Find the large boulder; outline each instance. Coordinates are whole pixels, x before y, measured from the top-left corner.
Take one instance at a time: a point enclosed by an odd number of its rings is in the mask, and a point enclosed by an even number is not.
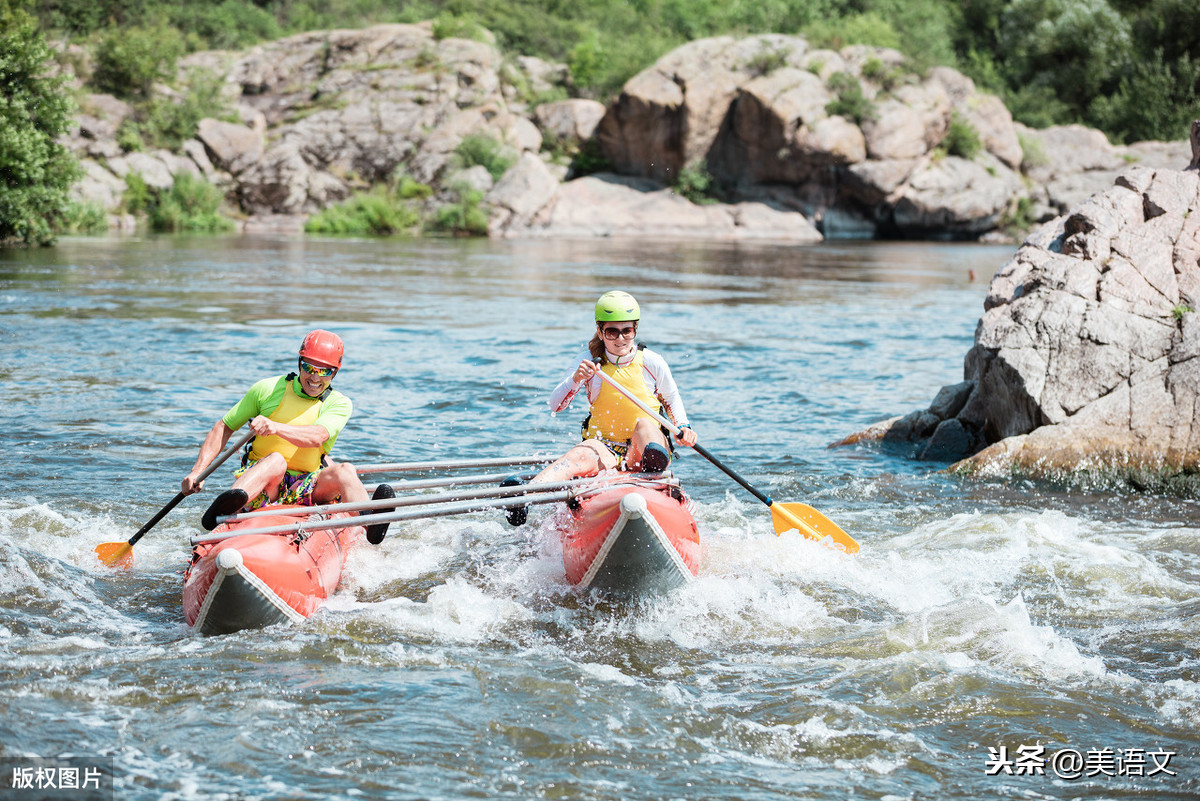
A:
[[[974,238],[999,229],[1028,191],[1017,172],[1025,157],[1013,118],[998,98],[979,92],[969,78],[944,67],[920,76],[907,71],[901,53],[856,45],[839,51],[812,51],[801,37],[772,35],[739,39],[721,37],[693,42],[671,53],[629,81],[596,130],[596,140],[617,173],[673,184],[685,167],[703,163],[731,200],[754,199],[767,187],[788,187],[803,213],[829,231],[905,237]],[[954,128],[978,139],[980,153],[959,153],[945,143]]]
[[[569,148],[578,146],[591,138],[606,112],[606,107],[597,101],[585,99],[570,99],[562,101],[541,104],[535,110],[535,120],[545,139]]]
[[[661,183],[672,184],[684,167],[706,160],[741,85],[754,77],[755,60],[767,54],[777,54],[788,66],[799,66],[807,44],[802,38],[767,34],[739,39],[726,36],[690,42],[661,58],[656,64],[630,79],[599,125],[595,135],[604,152],[619,173],[649,177]]]
[[[918,457],[956,462],[959,471],[1059,477],[1083,470],[1141,484],[1200,473],[1200,311],[1200,172],[1133,167],[1123,172],[1112,185],[1036,231],[992,280],[972,348],[965,358],[964,383],[945,389],[931,407],[878,425],[844,442],[874,439],[912,444]]]
[[[932,238],[952,236],[975,236],[998,227],[1014,196],[1021,188],[1020,177],[991,156],[975,160],[948,156],[927,162],[909,175],[902,185],[893,191],[890,202],[892,223],[897,230]]]
[[[262,133],[244,125],[205,117],[198,124],[196,138],[204,147],[210,163],[235,175],[242,172],[259,161],[264,151],[264,138]]]
[[[796,243],[820,241],[821,235],[802,214],[761,202],[697,205],[650,179],[602,174],[578,179],[560,185],[542,208],[530,216],[528,208],[513,214],[513,224],[497,226],[492,232],[510,236],[539,237],[643,237],[659,239],[776,240]],[[489,197],[493,203],[509,180],[507,174]],[[518,173],[520,165],[510,173]],[[518,224],[527,219],[528,225]]]

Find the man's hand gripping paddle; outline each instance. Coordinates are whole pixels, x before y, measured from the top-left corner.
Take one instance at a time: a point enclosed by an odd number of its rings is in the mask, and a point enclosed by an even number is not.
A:
[[[187,496],[181,490],[127,541],[101,543],[94,550],[102,563],[110,567],[131,568],[134,561],[132,547],[140,539]],[[238,440],[235,444],[212,461],[199,477],[199,483],[203,481],[232,455],[245,446],[256,434],[251,430]]]

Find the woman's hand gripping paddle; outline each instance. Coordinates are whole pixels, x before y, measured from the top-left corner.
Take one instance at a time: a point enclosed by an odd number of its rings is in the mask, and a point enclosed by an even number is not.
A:
[[[134,565],[132,546],[187,496],[181,491],[148,521],[126,542],[111,542],[101,543],[94,550],[102,563],[108,566],[129,569]],[[202,482],[234,453],[238,451],[255,436],[253,431],[248,431],[233,446],[213,460],[199,477],[197,482]]]
[[[697,443],[693,449],[733,479],[771,509],[774,528],[778,536],[794,528],[808,538],[824,542],[835,549],[850,554],[859,552],[859,544],[835,523],[819,511],[803,503],[778,503],[751,485],[742,477]],[[615,389],[675,435],[679,435],[680,429],[667,419],[650,408],[623,386],[598,369],[596,374]]]

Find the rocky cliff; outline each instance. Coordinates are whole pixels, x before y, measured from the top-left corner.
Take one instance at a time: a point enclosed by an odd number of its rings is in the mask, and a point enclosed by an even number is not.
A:
[[[919,458],[957,462],[953,468],[962,472],[1059,478],[1082,473],[1151,486],[1179,483],[1194,484],[1200,469],[1200,186],[1196,154],[1187,169],[1171,170],[1135,166],[1122,173],[1111,186],[1037,229],[992,279],[971,350],[966,354],[963,383],[943,388],[929,408],[890,420],[844,442],[878,439],[910,445]],[[1193,125],[1193,153],[1200,153],[1200,123]]]
[[[596,236],[629,235],[812,241],[825,236],[975,238],[994,234],[1015,221],[1050,218],[1110,183],[1130,162],[1158,168],[1179,161],[1185,143],[1151,143],[1116,148],[1095,131],[1070,127],[1035,132],[1014,124],[1003,104],[951,69],[912,74],[898,53],[877,48],[811,49],[803,38],[775,35],[701,40],[679,48],[630,81],[610,106],[579,99],[536,105],[533,99],[564,83],[565,69],[531,58],[505,58],[492,43],[435,37],[430,24],[307,33],[237,52],[192,54],[180,67],[180,82],[199,71],[220,76],[237,121],[206,119],[179,152],[124,153],[114,136],[131,108],[109,96],[88,96],[71,144],[84,161],[86,176],[76,189],[80,198],[117,210],[127,175],[136,171],[153,187],[168,187],[179,172],[194,172],[221,186],[251,228],[273,225],[296,228],[305,216],[401,171],[437,189],[437,199],[463,183],[485,193],[494,236]],[[516,163],[498,180],[480,169],[463,170],[452,156],[471,134],[483,134],[513,150]],[[710,177],[719,203],[694,204],[671,190],[688,169]],[[610,171],[578,178],[562,155],[588,146],[600,155]]]

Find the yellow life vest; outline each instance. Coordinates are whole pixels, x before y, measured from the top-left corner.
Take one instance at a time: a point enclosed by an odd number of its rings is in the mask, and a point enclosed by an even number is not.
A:
[[[300,447],[277,435],[267,436],[257,436],[254,440],[248,459],[252,463],[271,453],[280,453],[287,460],[287,469],[302,472],[314,472],[321,469],[322,447]],[[267,418],[280,423],[301,426],[315,424],[323,401],[319,398],[313,398],[297,393],[294,387],[295,380],[289,376],[279,405]]]
[[[598,396],[591,406],[591,412],[584,429],[584,437],[615,443],[624,443],[630,441],[636,424],[639,418],[654,418],[605,382],[601,386]],[[643,372],[643,355],[639,349],[631,361],[624,365],[606,363],[600,369],[651,408],[662,408],[659,400],[646,385]]]

